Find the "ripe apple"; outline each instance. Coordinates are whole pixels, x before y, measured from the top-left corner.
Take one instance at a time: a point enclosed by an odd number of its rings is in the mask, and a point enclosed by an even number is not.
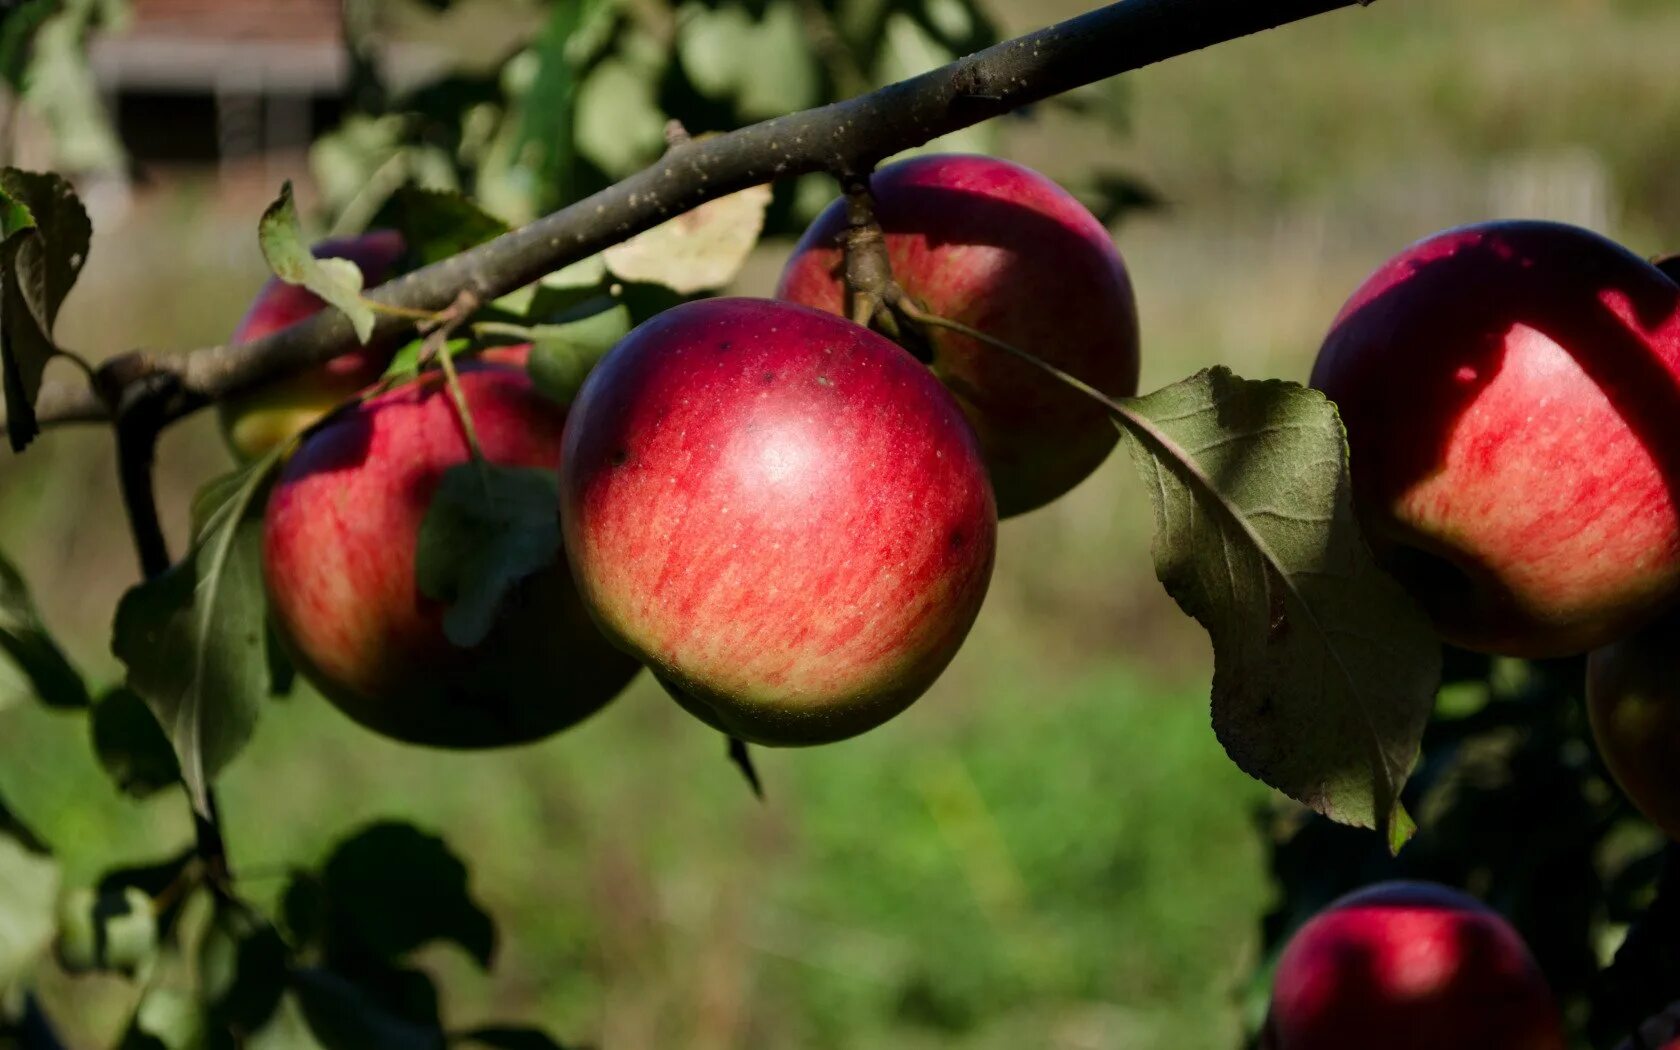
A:
[[[1591,728],[1601,756],[1613,777],[1637,809],[1669,837],[1680,841],[1680,663],[1676,663],[1676,642],[1680,640],[1680,618],[1670,614],[1630,636],[1593,651],[1587,661],[1586,697]]]
[[[396,348],[387,341],[358,348],[298,374],[219,404],[219,415],[224,438],[238,460],[254,460],[316,421],[325,413],[380,378]],[[263,286],[229,341],[235,345],[250,342],[292,325],[324,309],[324,302],[306,289],[271,277]],[[345,258],[357,264],[369,286],[384,282],[406,249],[400,233],[377,229],[351,238],[321,242],[312,251],[319,258]]]
[[[285,466],[269,499],[264,522],[262,561],[274,626],[303,673],[346,714],[368,727],[400,740],[443,747],[487,747],[535,740],[578,721],[605,704],[630,680],[638,666],[601,637],[581,603],[563,559],[524,581],[509,595],[489,636],[474,648],[455,647],[443,635],[441,606],[419,593],[414,569],[419,530],[443,472],[470,459],[463,432],[445,388],[434,372],[348,410],[310,434]],[[464,364],[459,375],[486,460],[497,464],[557,469],[566,411],[535,392],[524,372],[490,364]]]
[[[1344,897],[1304,925],[1290,940],[1276,968],[1266,1039],[1272,1050],[1561,1050],[1566,1044],[1554,998],[1519,934],[1502,917],[1466,894],[1430,883],[1389,882]]]
[[[1594,233],[1558,223],[1512,221],[1469,226],[1433,235],[1387,262],[1358,289],[1336,318],[1310,379],[1337,403],[1347,430],[1355,502],[1372,548],[1430,612],[1444,638],[1465,648],[1512,656],[1549,657],[1581,652],[1619,637],[1651,617],[1680,587],[1680,287],[1645,261]]]
[[[561,465],[562,527],[582,596],[608,635],[651,667],[677,700],[702,720],[743,740],[772,745],[816,744],[863,733],[901,711],[930,686],[959,648],[981,605],[993,565],[996,509],[973,433],[952,398],[914,358],[884,338],[841,318],[792,304],[752,299],[716,299],[675,306],[639,327],[609,353],[585,382],[572,408]]]
[[[1126,269],[1106,228],[1056,183],[1022,166],[984,156],[934,155],[905,160],[879,169],[870,182],[894,275],[902,288],[928,312],[962,323],[1045,360],[1114,396],[1132,395],[1138,382],[1138,332],[1135,302]],[[1035,509],[1064,494],[1100,465],[1118,440],[1118,429],[1101,406],[1034,368],[967,336],[929,325],[926,330],[934,373],[954,392],[978,435],[1003,517]],[[835,201],[807,229],[782,274],[777,296],[846,316],[841,235],[846,226],[844,201]]]

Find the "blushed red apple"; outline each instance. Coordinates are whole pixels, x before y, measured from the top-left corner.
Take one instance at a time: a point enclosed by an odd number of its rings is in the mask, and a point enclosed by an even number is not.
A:
[[[520,584],[506,598],[490,635],[474,648],[458,648],[444,637],[441,606],[419,592],[414,571],[418,534],[435,489],[447,468],[468,462],[468,449],[458,417],[437,373],[431,373],[341,414],[308,436],[285,466],[269,499],[264,522],[263,567],[274,627],[306,677],[334,704],[361,724],[399,740],[443,747],[487,747],[535,740],[578,721],[617,695],[638,666],[603,638],[582,606],[563,558]],[[464,364],[459,375],[486,460],[503,465],[557,469],[566,411],[535,392],[524,372],[491,364]]]
[[[243,461],[256,459],[309,426],[328,411],[379,379],[389,363],[396,346],[386,342],[360,347],[307,370],[219,404],[219,416],[225,440],[237,458]],[[306,289],[271,277],[263,286],[229,341],[234,344],[248,343],[299,322],[324,308],[324,302]],[[312,249],[317,258],[347,258],[360,268],[369,287],[385,281],[406,249],[402,235],[390,230],[375,230],[353,237],[322,242]]]
[[[992,569],[996,521],[993,497],[973,434],[954,400],[915,359],[885,338],[843,319],[792,304],[750,299],[716,299],[678,306],[641,325],[607,355],[585,382],[571,411],[561,468],[562,526],[579,589],[606,633],[652,668],[676,699],[702,720],[741,739],[772,745],[814,744],[848,737],[888,720],[924,692],[956,653],[981,605]]]
[[[1566,1044],[1557,1007],[1547,984],[1519,934],[1502,917],[1466,894],[1430,883],[1389,882],[1346,896],[1312,919],[1291,938],[1277,965],[1267,1026],[1267,1045],[1275,1050],[1565,1050]]]
[[[1423,604],[1446,639],[1465,648],[1515,656],[1548,657],[1581,652],[1619,637],[1649,618],[1680,589],[1680,287],[1642,259],[1590,231],[1549,222],[1496,222],[1446,231],[1416,244],[1385,264],[1356,291],[1335,320],[1310,380],[1337,403],[1346,426],[1355,503],[1373,550]]]
[[[1020,165],[979,155],[932,155],[901,161],[878,170],[870,181],[894,276],[907,293],[929,312],[958,322],[1022,349],[1117,397],[1135,394],[1138,378],[1138,331],[1135,301],[1127,272],[1107,230],[1086,208],[1053,181]],[[928,326],[933,370],[955,394],[976,430],[994,483],[1000,514],[1007,517],[1044,505],[1072,488],[1100,465],[1118,440],[1117,428],[1101,405],[1003,352],[950,330]],[[782,274],[777,296],[847,316],[840,234],[845,228],[844,201],[835,201],[807,229]]]
[[[1634,806],[1670,838],[1680,841],[1680,644],[1680,618],[1670,613],[1635,634],[1593,651],[1587,661],[1586,692],[1590,726],[1601,756],[1610,772]]]

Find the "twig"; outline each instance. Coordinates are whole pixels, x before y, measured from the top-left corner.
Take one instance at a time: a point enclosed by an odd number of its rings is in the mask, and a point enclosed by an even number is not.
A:
[[[710,200],[764,182],[822,170],[844,176],[868,170],[879,159],[1065,91],[1188,52],[1361,2],[1355,0],[1124,0],[977,53],[917,77],[847,100],[677,146],[645,170],[516,231],[387,283],[368,296],[389,305],[419,310],[441,310],[465,289],[487,302]],[[206,348],[159,360],[156,365],[179,376],[179,387],[165,407],[165,420],[175,419],[217,400],[249,390],[350,350],[357,344],[350,323],[339,311],[324,311],[313,318],[250,343]],[[43,389],[36,407],[42,425],[110,419],[109,407],[85,387],[53,384]],[[399,317],[379,317],[374,336],[390,336],[407,322]]]

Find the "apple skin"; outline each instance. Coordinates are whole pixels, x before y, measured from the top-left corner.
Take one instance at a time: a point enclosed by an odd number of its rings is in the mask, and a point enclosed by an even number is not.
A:
[[[1586,696],[1590,727],[1602,758],[1614,779],[1635,807],[1669,838],[1680,842],[1680,646],[1680,615],[1670,613],[1636,633],[1593,651],[1587,659]]]
[[[1083,205],[1047,177],[1010,162],[974,155],[931,155],[894,163],[875,172],[870,181],[894,276],[905,291],[927,311],[972,327],[1055,365],[1111,395],[1130,396],[1138,384],[1138,321],[1130,278],[1107,230]],[[979,436],[1003,517],[1034,510],[1064,494],[1100,466],[1118,440],[1118,429],[1100,404],[1001,351],[954,332],[929,326],[932,369],[957,397]],[[841,234],[846,227],[844,200],[833,202],[806,231],[782,273],[777,296],[846,317]]]
[[[1277,965],[1265,1044],[1272,1050],[1566,1050],[1560,1015],[1548,986],[1519,934],[1501,916],[1466,894],[1430,883],[1390,881],[1344,897],[1310,920],[1291,939]]]
[[[618,693],[636,672],[637,664],[602,638],[582,605],[563,559],[514,588],[488,638],[471,649],[456,647],[443,634],[441,604],[420,595],[413,570],[419,529],[441,476],[449,468],[469,461],[468,448],[447,391],[435,372],[343,412],[309,435],[285,466],[269,498],[264,523],[262,562],[274,627],[303,674],[333,703],[362,725],[402,741],[451,748],[491,747],[536,740],[587,717]],[[489,364],[463,364],[459,375],[486,459],[497,464],[557,469],[566,410],[537,394],[522,371]]]
[[[639,327],[609,353],[585,382],[572,409],[561,466],[562,526],[579,588],[606,634],[648,665],[680,703],[707,723],[742,740],[771,745],[813,745],[856,735],[898,714],[930,686],[958,650],[982,603],[993,565],[996,525],[994,500],[972,431],[955,402],[924,367],[889,340],[843,319],[793,304],[751,299],[716,299],[675,306]]]
[[[1428,611],[1445,640],[1487,653],[1536,658],[1583,652],[1625,634],[1655,614],[1680,588],[1680,287],[1642,259],[1592,232],[1559,223],[1510,221],[1443,231],[1405,250],[1367,279],[1338,315],[1313,368],[1311,383],[1337,403],[1348,434],[1354,501],[1371,548]]]
[[[397,347],[388,341],[358,348],[304,371],[218,405],[223,438],[237,459],[245,463],[260,457],[306,428],[330,410],[380,378]],[[271,277],[264,285],[229,340],[234,344],[248,343],[302,321],[324,309],[324,302],[306,289]],[[384,282],[406,250],[404,238],[393,230],[373,230],[354,237],[320,242],[311,250],[319,258],[345,258],[357,264],[369,286]]]

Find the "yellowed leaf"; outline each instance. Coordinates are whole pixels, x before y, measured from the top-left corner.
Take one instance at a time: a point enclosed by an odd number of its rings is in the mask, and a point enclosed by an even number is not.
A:
[[[770,186],[760,185],[713,200],[603,252],[608,269],[621,280],[664,285],[683,295],[723,287],[737,275],[757,241],[771,197]]]

